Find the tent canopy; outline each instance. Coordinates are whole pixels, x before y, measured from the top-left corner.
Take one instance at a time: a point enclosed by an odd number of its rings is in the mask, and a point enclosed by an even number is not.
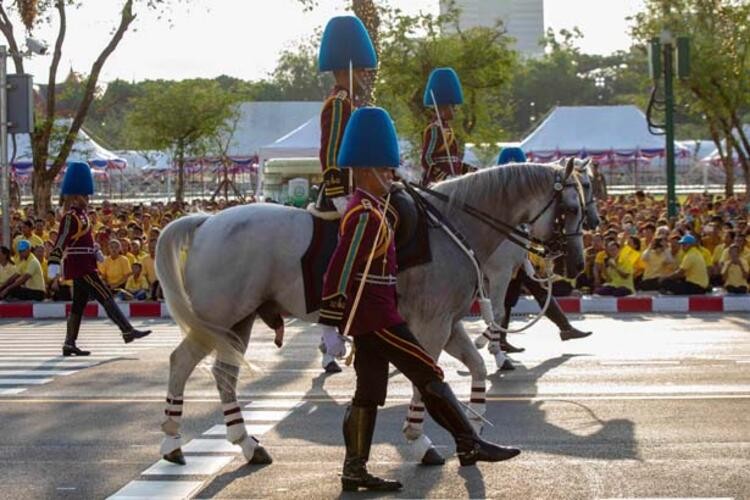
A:
[[[317,114],[293,130],[280,137],[273,142],[260,148],[259,153],[260,161],[274,158],[318,158],[320,143],[320,122]]]
[[[665,147],[663,136],[655,136],[649,132],[645,115],[640,109],[632,105],[620,106],[587,106],[573,107],[561,106],[554,108],[547,118],[527,137],[522,141],[521,146],[531,160],[553,160],[563,156],[593,157],[598,160],[607,163],[645,159],[663,155]],[[678,146],[679,151],[684,151]]]

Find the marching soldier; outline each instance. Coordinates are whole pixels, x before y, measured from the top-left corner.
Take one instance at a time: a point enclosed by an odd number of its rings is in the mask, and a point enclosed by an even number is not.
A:
[[[339,149],[346,125],[356,105],[358,95],[366,86],[367,72],[377,66],[377,59],[373,44],[363,23],[356,16],[339,16],[331,19],[326,26],[322,39],[319,54],[319,71],[333,71],[335,84],[324,104],[321,113],[321,138],[319,155],[324,181],[317,207],[322,212],[337,211],[342,215],[352,191],[351,171],[339,167],[337,160]]]
[[[343,426],[346,454],[341,480],[344,491],[355,491],[360,488],[379,491],[393,491],[402,488],[401,483],[376,477],[368,473],[367,466],[378,406],[385,404],[390,362],[400,370],[419,390],[430,415],[454,437],[461,466],[473,465],[478,461],[499,461],[512,458],[521,452],[516,449],[499,446],[483,440],[477,435],[451,389],[443,380],[443,372],[433,359],[420,345],[397,310],[396,279],[396,254],[393,228],[385,216],[390,199],[389,193],[395,169],[399,167],[399,150],[395,131],[390,116],[383,109],[374,107],[355,110],[344,136],[337,164],[351,168],[357,188],[341,221],[339,239],[325,276],[319,322],[324,325],[324,338],[328,353],[341,357],[345,352],[343,336],[339,332],[352,336],[355,352],[356,391],[345,415]]]
[[[73,299],[67,323],[67,333],[62,349],[63,356],[87,356],[91,353],[77,347],[76,342],[85,307],[91,295],[104,307],[109,318],[120,328],[124,342],[129,343],[150,334],[150,330],[143,331],[135,329],[124,315],[115,302],[111,291],[101,279],[97,271],[97,253],[87,212],[88,196],[93,194],[93,180],[89,166],[83,162],[70,162],[68,166],[61,186],[61,202],[66,212],[61,220],[57,238],[49,258],[48,275],[52,280],[59,275],[61,263],[64,279],[73,279]]]
[[[431,72],[425,91],[423,99],[424,106],[432,109],[435,117],[424,130],[421,157],[421,164],[423,169],[422,184],[424,186],[473,171],[473,167],[462,162],[463,153],[460,149],[452,128],[449,122],[454,118],[455,106],[463,103],[463,95],[460,81],[455,71],[451,68],[437,68]]]

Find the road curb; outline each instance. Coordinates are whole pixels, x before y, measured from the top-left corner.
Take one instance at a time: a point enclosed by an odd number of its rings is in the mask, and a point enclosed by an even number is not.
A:
[[[618,298],[593,296],[575,297],[563,297],[556,299],[566,313],[627,313],[643,314],[666,313],[703,313],[750,312],[750,296],[731,295],[721,296],[667,296],[656,295],[652,296],[635,296]],[[69,313],[71,305],[69,302],[14,302],[12,303],[0,303],[0,318],[11,319],[64,319]],[[127,318],[171,318],[168,308],[165,302],[119,302],[118,304]],[[539,305],[530,297],[521,297],[512,311],[517,314],[533,314],[539,312]],[[106,317],[106,313],[101,305],[91,301],[83,312],[86,317]],[[476,303],[471,310],[471,316],[479,316],[479,308]]]

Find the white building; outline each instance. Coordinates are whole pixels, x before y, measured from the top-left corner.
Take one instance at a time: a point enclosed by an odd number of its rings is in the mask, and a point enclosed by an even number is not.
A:
[[[540,42],[544,35],[544,9],[543,0],[454,0],[455,5],[461,12],[459,22],[460,29],[468,29],[476,27],[492,27],[498,19],[502,20],[508,34],[516,40],[515,48],[524,55],[529,57],[542,56],[543,48]],[[450,3],[446,0],[440,0],[441,13],[445,13]]]

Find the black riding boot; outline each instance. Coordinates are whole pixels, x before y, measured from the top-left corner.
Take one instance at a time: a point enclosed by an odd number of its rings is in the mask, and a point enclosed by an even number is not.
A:
[[[583,338],[591,335],[592,331],[582,331],[572,326],[559,305],[559,304],[555,299],[551,300],[545,315],[560,329],[560,336],[562,341]]]
[[[131,342],[136,339],[144,337],[150,334],[152,330],[138,330],[133,327],[117,305],[113,297],[109,297],[102,304],[108,316],[118,327],[122,333],[123,339],[126,344]]]
[[[361,488],[373,491],[399,491],[402,487],[401,482],[382,479],[368,473],[366,465],[369,458],[370,448],[375,426],[377,411],[376,406],[366,407],[351,405],[347,408],[343,424],[343,431],[346,448],[346,455],[341,479],[343,491],[356,491]]]
[[[463,409],[448,384],[441,381],[432,381],[425,386],[422,391],[422,398],[429,413],[436,422],[451,433],[456,443],[456,450],[461,466],[473,465],[479,461],[494,462],[506,460],[514,457],[521,452],[515,448],[501,446],[484,440],[477,435]]]
[[[90,351],[79,349],[76,345],[76,343],[82,319],[82,314],[79,314],[71,312],[68,318],[65,342],[62,348],[62,352],[63,356],[87,356],[91,354]]]

